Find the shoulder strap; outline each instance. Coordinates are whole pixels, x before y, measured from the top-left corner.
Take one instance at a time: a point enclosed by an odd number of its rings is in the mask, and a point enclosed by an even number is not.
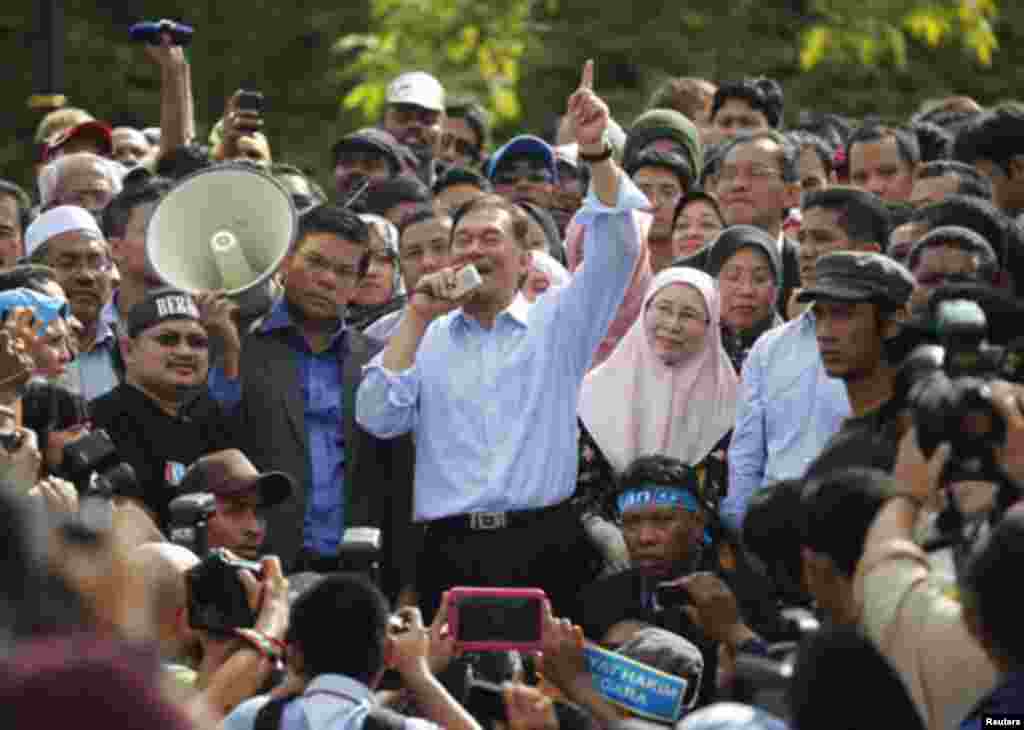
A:
[[[362,730],[403,730],[406,718],[402,715],[390,709],[379,706],[374,706],[367,715],[364,721]]]
[[[298,694],[292,694],[281,697],[272,699],[261,708],[254,719],[253,726],[253,730],[279,730],[286,705],[293,700],[302,695]]]

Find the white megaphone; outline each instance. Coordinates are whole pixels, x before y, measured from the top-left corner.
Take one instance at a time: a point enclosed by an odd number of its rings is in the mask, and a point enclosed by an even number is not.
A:
[[[239,305],[243,319],[258,316],[267,311],[272,300],[272,277],[287,255],[297,232],[297,214],[289,194],[276,180],[249,165],[229,164],[205,169],[184,178],[164,196],[152,215],[146,231],[146,253],[152,271],[169,285],[194,293],[224,289]]]

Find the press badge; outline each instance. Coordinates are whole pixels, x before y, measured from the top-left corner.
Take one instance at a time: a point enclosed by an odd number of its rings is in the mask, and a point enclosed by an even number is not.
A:
[[[672,725],[679,720],[685,710],[684,701],[689,683],[686,679],[666,673],[617,653],[587,643],[583,651],[591,675],[594,689],[607,700],[637,716]]]
[[[179,486],[187,470],[187,466],[181,463],[169,461],[165,463],[165,470],[164,479],[167,485],[174,487]]]

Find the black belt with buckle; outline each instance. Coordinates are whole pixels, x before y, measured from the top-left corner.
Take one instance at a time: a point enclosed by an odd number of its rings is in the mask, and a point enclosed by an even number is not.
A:
[[[564,510],[570,506],[570,499],[558,504],[539,509],[504,512],[477,512],[443,518],[426,523],[428,532],[459,533],[473,533],[497,531],[507,528],[513,528],[525,526]]]

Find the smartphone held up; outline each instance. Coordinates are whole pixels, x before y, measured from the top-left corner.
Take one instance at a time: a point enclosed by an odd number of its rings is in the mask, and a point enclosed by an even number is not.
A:
[[[541,647],[546,596],[543,590],[534,588],[491,588],[457,587],[450,590],[447,597],[447,612],[449,628],[454,638],[456,651],[504,651],[517,650],[531,652],[539,651]]]

